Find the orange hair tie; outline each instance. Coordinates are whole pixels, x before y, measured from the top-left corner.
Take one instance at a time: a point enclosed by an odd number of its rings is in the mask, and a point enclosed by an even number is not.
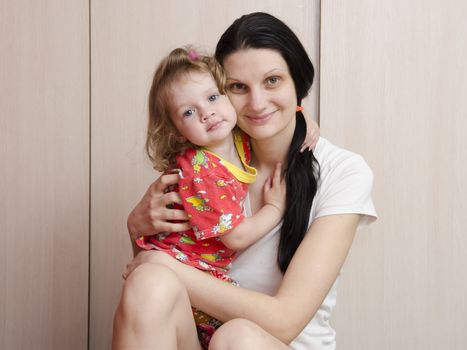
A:
[[[302,106],[297,106],[296,108],[296,112],[299,112],[304,110],[304,107]]]

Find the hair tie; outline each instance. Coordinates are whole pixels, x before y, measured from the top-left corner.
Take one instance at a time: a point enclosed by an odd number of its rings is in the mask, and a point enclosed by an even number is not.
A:
[[[302,106],[297,106],[296,108],[296,112],[299,112],[304,110],[304,107]]]
[[[187,54],[188,58],[192,61],[196,61],[200,58],[200,54],[194,49],[190,49]]]

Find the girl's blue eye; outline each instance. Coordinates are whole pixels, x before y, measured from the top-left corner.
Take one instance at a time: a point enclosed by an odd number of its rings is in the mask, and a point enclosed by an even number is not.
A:
[[[214,95],[209,96],[208,100],[211,102],[212,102],[216,101],[219,97],[219,96],[218,94],[214,94]]]
[[[196,112],[192,109],[190,109],[186,110],[183,114],[183,117],[189,117],[194,116],[192,115]]]

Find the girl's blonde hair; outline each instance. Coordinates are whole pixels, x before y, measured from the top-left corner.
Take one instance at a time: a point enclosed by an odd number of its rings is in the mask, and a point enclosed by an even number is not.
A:
[[[170,109],[171,93],[170,88],[172,83],[183,75],[192,72],[202,72],[211,74],[215,81],[221,94],[225,94],[225,75],[221,66],[213,57],[199,54],[194,48],[189,47],[174,49],[168,56],[161,61],[154,75],[149,95],[149,117],[146,144],[146,151],[155,169],[159,171],[165,171],[175,159],[175,155],[181,152],[188,147],[193,146],[189,141],[180,142],[180,135],[173,123],[170,116]]]

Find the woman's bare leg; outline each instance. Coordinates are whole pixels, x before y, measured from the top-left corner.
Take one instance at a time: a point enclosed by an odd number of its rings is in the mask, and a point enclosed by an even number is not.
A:
[[[201,350],[192,314],[190,302],[185,287],[170,268],[157,264],[147,263],[141,265],[134,270],[127,279],[123,287],[121,299],[116,311],[114,319],[112,349],[134,349]]]
[[[259,349],[284,350],[290,350],[291,348],[270,334],[253,322],[243,319],[234,319],[222,325],[214,334],[210,343],[209,350],[255,350]]]

